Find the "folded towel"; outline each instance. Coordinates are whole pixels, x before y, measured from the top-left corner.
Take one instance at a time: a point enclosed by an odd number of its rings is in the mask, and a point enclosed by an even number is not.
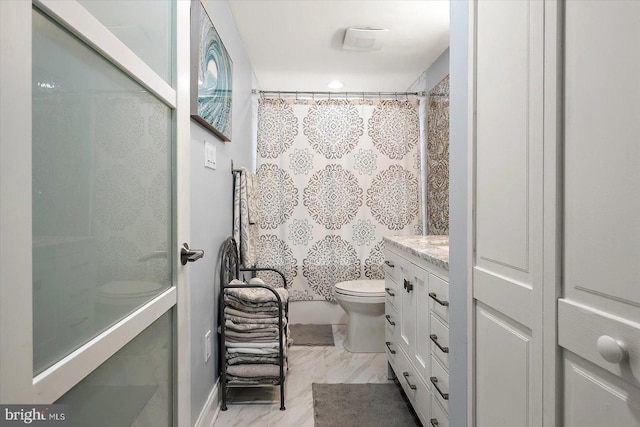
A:
[[[252,332],[239,332],[231,330],[225,330],[225,338],[236,338],[240,339],[261,338],[278,338],[277,330],[263,329],[258,331]]]
[[[232,296],[246,303],[253,304],[272,302],[277,302],[276,296],[269,290],[262,288],[225,288],[225,294]],[[277,293],[283,303],[288,300],[288,291],[283,288],[271,288]]]
[[[278,334],[279,328],[278,324],[258,324],[236,323],[231,320],[227,319],[225,321],[225,328],[239,332],[264,332],[264,330],[270,331],[274,331]],[[283,319],[283,326],[286,326],[286,323]]]
[[[227,367],[227,374],[233,376],[249,378],[272,377],[279,377],[280,370],[278,365],[266,364],[240,364]]]
[[[275,302],[255,303],[251,303],[237,298],[231,295],[224,295],[224,300],[226,304],[238,310],[243,311],[250,313],[259,313],[266,314],[273,313],[273,315],[277,314],[279,305]],[[284,312],[284,305],[283,310]]]
[[[279,343],[277,342],[260,343],[256,342],[245,342],[241,343],[227,343],[226,345],[228,349],[234,348],[279,348]]]
[[[242,317],[250,319],[254,319],[267,318],[274,317],[274,315],[269,313],[255,312],[248,312],[235,309],[228,306],[224,308],[224,313],[235,316]]]
[[[228,353],[240,353],[260,355],[279,354],[279,348],[256,348],[228,347],[227,350]]]
[[[228,365],[241,364],[266,363],[270,364],[279,365],[279,355],[257,355],[253,354],[233,353],[231,354],[227,353],[226,361]]]
[[[255,378],[247,378],[231,376],[228,376],[227,379],[229,383],[240,385],[251,385],[270,384],[275,385],[279,384],[279,377],[273,378],[275,377]]]
[[[263,318],[248,318],[231,315],[225,315],[225,320],[229,320],[237,324],[269,324],[278,325],[278,317],[276,316],[269,317]],[[286,321],[283,317],[283,323],[286,323]]]

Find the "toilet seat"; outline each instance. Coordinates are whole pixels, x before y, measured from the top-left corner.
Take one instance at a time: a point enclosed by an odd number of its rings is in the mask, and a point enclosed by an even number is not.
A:
[[[99,287],[98,292],[98,299],[109,300],[129,300],[141,298],[145,299],[157,295],[165,285],[156,282],[140,281],[113,281]]]
[[[354,280],[352,281],[339,282],[334,287],[334,292],[337,294],[348,296],[363,298],[378,298],[386,296],[384,288],[385,284],[385,280]]]

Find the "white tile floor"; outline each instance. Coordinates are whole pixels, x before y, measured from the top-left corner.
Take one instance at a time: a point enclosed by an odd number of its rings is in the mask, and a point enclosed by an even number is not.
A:
[[[270,426],[287,427],[313,427],[312,383],[383,383],[390,382],[387,378],[387,368],[386,353],[350,353],[342,347],[345,331],[345,325],[333,325],[335,347],[317,347],[295,346],[290,347],[289,360],[289,368],[285,385],[285,411],[280,411],[279,387],[244,389],[233,389],[230,393],[230,403],[227,411],[221,411],[213,425],[217,427],[231,426],[244,427],[266,427]],[[243,403],[233,403],[242,400]]]

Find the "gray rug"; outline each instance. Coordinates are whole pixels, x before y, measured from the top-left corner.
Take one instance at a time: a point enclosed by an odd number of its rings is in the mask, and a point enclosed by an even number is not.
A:
[[[314,427],[390,427],[395,426],[402,427],[421,426],[419,419],[398,384],[394,383],[374,384],[325,384],[313,383],[312,387],[314,411]]]
[[[318,325],[296,324],[290,325],[291,336],[294,346],[334,346],[334,339],[331,325]]]

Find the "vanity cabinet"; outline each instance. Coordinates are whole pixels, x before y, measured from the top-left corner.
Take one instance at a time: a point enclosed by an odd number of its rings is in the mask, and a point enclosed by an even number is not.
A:
[[[385,287],[386,291],[385,316],[386,329],[385,340],[388,362],[415,410],[424,425],[448,426],[448,392],[449,388],[448,357],[449,334],[448,319],[448,269],[448,262],[437,262],[441,265],[430,262],[417,251],[405,250],[395,238],[385,239]]]

